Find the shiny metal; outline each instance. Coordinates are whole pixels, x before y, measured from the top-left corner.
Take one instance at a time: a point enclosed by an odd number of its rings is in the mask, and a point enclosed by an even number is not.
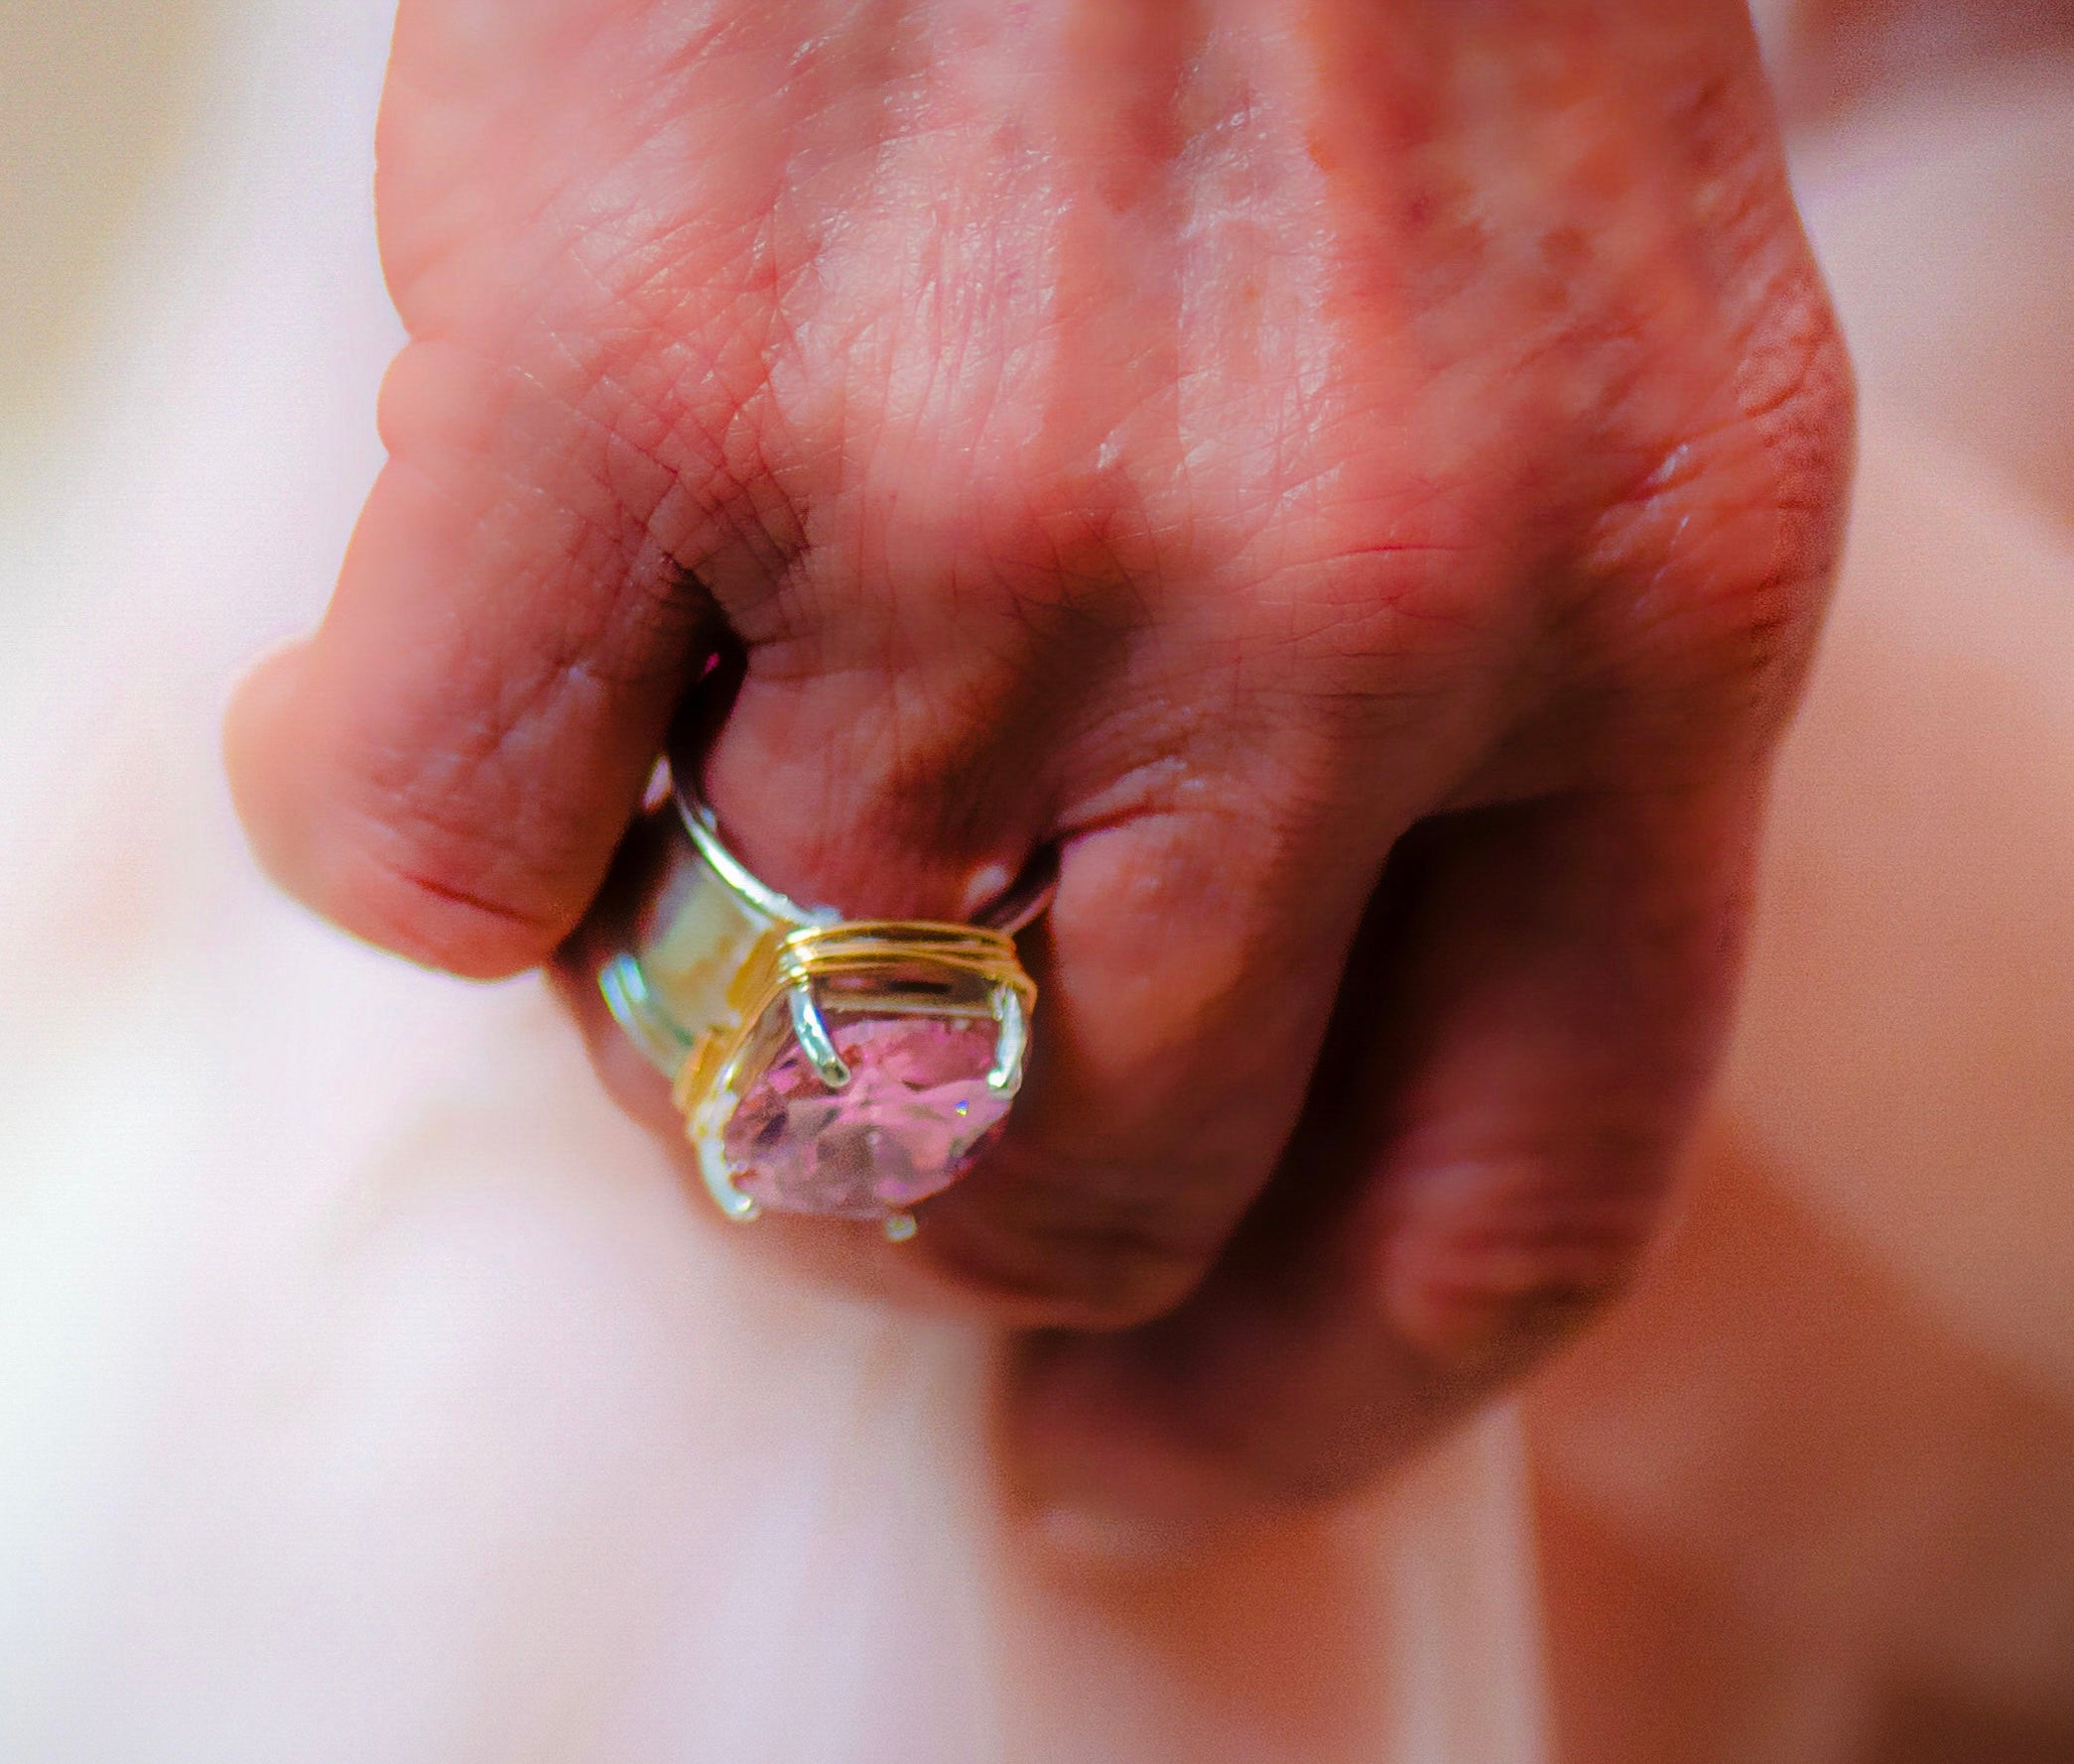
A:
[[[672,796],[686,832],[703,857],[749,908],[767,920],[798,925],[835,925],[843,920],[842,912],[830,907],[806,908],[757,878],[725,845],[714,811],[707,804],[693,779],[673,777]],[[1056,856],[1046,851],[1017,878],[1006,891],[974,916],[973,925],[1012,937],[1033,924],[1049,908],[1057,886]]]
[[[745,1223],[758,1218],[762,1210],[757,1201],[737,1189],[722,1147],[716,1136],[694,1134],[692,1138],[699,1160],[702,1177],[710,1195],[721,1211],[731,1220]]]
[[[805,908],[761,881],[731,853],[720,836],[714,813],[689,784],[679,784],[673,794],[684,829],[705,861],[750,910],[770,922],[797,925],[828,925],[840,922],[842,915],[833,908]]]
[[[789,1014],[796,1040],[823,1082],[833,1091],[848,1085],[851,1073],[834,1044],[830,1031],[815,999],[811,982],[803,979],[790,988],[788,994]]]
[[[986,1078],[988,1085],[998,1091],[1006,1091],[1019,1084],[1027,1047],[1027,1013],[1021,994],[1012,985],[1002,984],[995,987],[990,1004],[998,1027],[994,1061]]]
[[[669,1078],[710,1195],[729,1218],[752,1219],[762,1210],[737,1185],[723,1145],[734,1106],[790,1041],[833,1091],[852,1080],[827,1020],[833,1011],[992,1019],[996,1037],[987,1085],[1012,1099],[1022,1083],[1035,991],[1011,940],[1049,906],[1055,870],[1037,865],[972,925],[912,921],[846,921],[833,908],[803,906],[755,877],[727,848],[712,809],[680,781],[668,812],[657,814],[631,837],[617,879],[622,906],[611,915],[613,947],[598,967],[599,994],[635,1046]],[[914,1235],[913,1215],[896,1210],[880,1221],[893,1242]]]

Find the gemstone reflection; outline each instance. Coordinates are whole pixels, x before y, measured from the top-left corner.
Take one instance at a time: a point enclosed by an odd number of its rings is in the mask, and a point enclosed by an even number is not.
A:
[[[830,1090],[792,1041],[746,1091],[726,1127],[722,1143],[738,1189],[765,1206],[798,1212],[878,1219],[941,1192],[962,1177],[1000,1128],[1012,1100],[985,1081],[994,1052],[995,1025],[988,1019],[836,1016],[829,1023],[836,1049],[853,1075],[841,1090]]]

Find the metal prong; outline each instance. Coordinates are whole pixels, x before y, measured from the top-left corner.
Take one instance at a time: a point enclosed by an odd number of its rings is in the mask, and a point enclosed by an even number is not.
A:
[[[884,1220],[882,1228],[885,1236],[890,1242],[899,1243],[908,1241],[915,1237],[918,1228],[917,1222],[911,1213],[902,1211],[888,1215]]]
[[[788,1002],[795,1039],[825,1084],[832,1089],[840,1089],[848,1083],[851,1073],[836,1049],[809,982],[801,981],[789,989]]]
[[[997,1091],[1012,1091],[1019,1085],[1027,1039],[1027,1016],[1021,995],[1015,988],[1004,983],[995,986],[991,998],[992,1011],[998,1026],[994,1060],[986,1078],[989,1087]]]
[[[702,1137],[696,1141],[702,1176],[713,1201],[727,1217],[738,1222],[747,1222],[759,1216],[761,1209],[757,1201],[736,1188],[723,1151],[711,1139]]]

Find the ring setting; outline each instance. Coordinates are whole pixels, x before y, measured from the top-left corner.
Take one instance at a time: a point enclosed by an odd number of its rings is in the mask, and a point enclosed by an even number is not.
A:
[[[768,1209],[876,1221],[894,1242],[915,1235],[914,1206],[956,1184],[999,1135],[1023,1080],[1036,988],[1020,961],[1013,936],[1048,904],[1048,885],[1022,886],[979,923],[845,919],[831,908],[804,908],[759,880],[726,848],[712,810],[680,782],[670,803],[630,840],[618,945],[598,969],[598,987],[618,1025],[668,1078],[708,1192],[727,1217],[748,1221]]]

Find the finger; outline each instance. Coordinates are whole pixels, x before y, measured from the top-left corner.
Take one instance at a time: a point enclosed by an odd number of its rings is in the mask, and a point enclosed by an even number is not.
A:
[[[706,598],[651,534],[674,493],[658,468],[622,442],[602,442],[579,413],[518,372],[500,374],[454,347],[416,344],[402,356],[383,393],[384,432],[392,454],[360,519],[329,610],[314,638],[265,662],[240,689],[227,723],[226,750],[237,805],[262,861],[288,889],[352,932],[417,959],[479,977],[508,973],[542,960],[582,915],[637,803],[671,711],[711,631]],[[697,523],[684,520],[677,539],[702,551]]]
[[[1060,880],[1050,913],[1023,945],[1040,987],[1029,1077],[1002,1141],[964,1182],[922,1208],[919,1240],[895,1247],[837,1226],[849,1279],[958,1294],[1012,1323],[1114,1326],[1171,1307],[1198,1280],[1268,1175],[1298,1114],[1350,942],[1389,841],[1381,793],[1342,817],[1323,813],[1317,788],[1291,788],[1298,760],[1266,737],[1255,745],[1259,775],[1181,755],[1123,810],[1076,790],[1073,733],[1042,712],[1020,713],[1014,682],[1049,677],[1048,658],[974,631],[969,607],[963,644],[922,643],[894,682],[843,665],[759,678],[757,657],[703,770],[734,846],[757,873],[796,898],[834,905],[847,916],[968,917],[1047,843],[1060,845]],[[655,1116],[661,1081],[628,1076],[588,984],[610,942],[585,932],[568,953],[601,1070],[652,1092],[633,1106]],[[829,1225],[766,1213],[754,1231],[826,1260]],[[932,706],[989,707],[978,720]]]
[[[1069,844],[1038,966],[1044,990],[1029,1093],[994,1160],[939,1207],[925,1245],[962,1278],[1048,1303],[1051,1321],[1110,1328],[1167,1311],[1199,1282],[1268,1178],[1297,1118],[1362,904],[1378,868],[1382,839],[1352,814],[1298,828],[1281,824],[1262,802],[1244,801],[1220,814],[1161,812],[1089,834]]]
[[[1051,1336],[1031,1342],[1010,1400],[1009,1425],[1037,1500],[1166,1523],[1340,1494],[1374,1475],[1571,1330],[1624,1283],[1653,1226],[1729,1008],[1756,812],[1753,789],[1671,801],[1596,797],[1486,811],[1422,828],[1399,856],[1370,943],[1355,965],[1313,1102],[1273,1189],[1211,1280],[1173,1317],[1121,1337]]]

